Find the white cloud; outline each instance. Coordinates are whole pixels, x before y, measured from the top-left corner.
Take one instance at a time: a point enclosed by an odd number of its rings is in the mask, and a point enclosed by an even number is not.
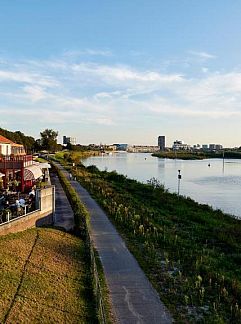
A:
[[[208,53],[204,51],[189,51],[189,53],[201,59],[207,60],[209,59],[213,59],[218,58],[215,55]]]
[[[178,74],[161,74],[157,72],[153,71],[138,71],[125,66],[111,66],[94,64],[86,63],[82,63],[80,64],[76,64],[72,66],[73,71],[81,75],[86,74],[93,78],[94,77],[100,78],[104,81],[109,82],[127,82],[131,81],[138,82],[155,82],[162,83],[179,82],[183,79],[182,75]]]
[[[64,52],[64,56],[66,57],[70,57],[87,56],[100,56],[109,57],[113,55],[113,54],[110,50],[92,49],[85,49],[83,50],[69,50]]]
[[[112,125],[114,125],[114,123],[112,119],[107,117],[99,117],[101,118],[97,118],[91,121],[97,124],[109,126]]]
[[[209,69],[205,67],[201,67],[203,68],[201,69],[203,73],[207,73],[209,70]]]
[[[43,86],[50,87],[54,87],[59,86],[59,83],[53,78],[47,75],[42,76],[44,75],[34,73],[27,71],[28,67],[24,66],[25,71],[10,71],[0,70],[0,82],[10,81],[15,82],[21,83],[36,84]]]
[[[30,100],[33,100],[31,101],[36,102],[42,99],[43,99],[47,98],[47,94],[45,93],[44,89],[38,86],[25,86],[23,89],[25,93],[26,93]]]

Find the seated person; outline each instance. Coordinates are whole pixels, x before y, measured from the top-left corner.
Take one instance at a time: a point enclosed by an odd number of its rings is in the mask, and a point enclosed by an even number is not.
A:
[[[25,199],[24,198],[20,198],[19,201],[19,203],[21,207],[25,207]]]
[[[16,213],[18,209],[19,208],[20,208],[19,200],[16,200],[15,203],[14,203],[10,205],[9,206],[10,209],[12,213]]]
[[[32,187],[32,189],[29,193],[29,196],[35,196],[35,191]]]
[[[4,209],[5,202],[5,198],[6,197],[2,196],[0,198],[0,210]]]

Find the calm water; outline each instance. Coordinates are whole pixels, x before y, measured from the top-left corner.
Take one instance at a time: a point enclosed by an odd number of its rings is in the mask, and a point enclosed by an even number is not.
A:
[[[144,153],[116,153],[116,154],[93,157],[91,157],[82,161],[86,166],[91,165],[96,165],[101,171],[106,169],[109,171],[115,170],[120,173],[134,179],[144,182],[153,177],[157,178],[171,192],[177,192],[178,182],[177,178],[178,170],[181,170],[182,178],[180,184],[180,194],[188,196],[201,203],[205,203],[222,210],[227,213],[232,214],[241,218],[241,160],[226,160],[224,164],[222,159],[200,160],[202,161],[160,159]],[[210,162],[210,168],[208,165]]]

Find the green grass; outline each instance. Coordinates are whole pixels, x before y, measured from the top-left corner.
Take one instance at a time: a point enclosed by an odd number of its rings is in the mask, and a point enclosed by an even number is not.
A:
[[[93,166],[85,168],[80,165],[77,171],[78,179],[89,191],[102,206],[127,242],[128,246],[159,293],[161,298],[173,314],[178,323],[241,323],[241,221],[224,214],[220,211],[215,211],[207,205],[201,205],[188,198],[178,196],[168,192],[156,182],[152,184],[143,184],[125,177],[114,172],[99,171]]]
[[[80,159],[90,157],[88,156],[93,156],[98,155],[101,153],[98,151],[90,151],[92,150],[84,151],[68,151],[64,150],[64,151],[57,152],[55,155],[55,158],[58,160],[65,159],[72,162],[78,163]]]
[[[34,160],[40,163],[45,163],[49,161],[43,158],[39,157]]]
[[[0,322],[15,323],[96,323],[95,312],[95,307],[92,301],[92,291],[90,283],[89,267],[86,263],[86,259],[85,244],[78,238],[66,233],[52,229],[32,229],[17,234],[5,236],[0,238],[0,255],[1,261],[0,270],[0,292],[1,296],[0,305]]]

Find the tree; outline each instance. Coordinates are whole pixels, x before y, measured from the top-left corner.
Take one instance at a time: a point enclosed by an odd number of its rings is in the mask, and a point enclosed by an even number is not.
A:
[[[41,138],[41,145],[43,150],[48,150],[46,151],[54,152],[56,151],[58,147],[57,140],[58,132],[55,131],[51,129],[46,129],[42,132],[40,132]]]
[[[15,143],[24,145],[25,149],[25,150],[27,153],[31,153],[34,149],[35,145],[35,140],[33,137],[24,135],[25,134],[20,131],[18,131],[12,132],[5,129],[0,128],[0,135],[1,135],[9,139]]]

